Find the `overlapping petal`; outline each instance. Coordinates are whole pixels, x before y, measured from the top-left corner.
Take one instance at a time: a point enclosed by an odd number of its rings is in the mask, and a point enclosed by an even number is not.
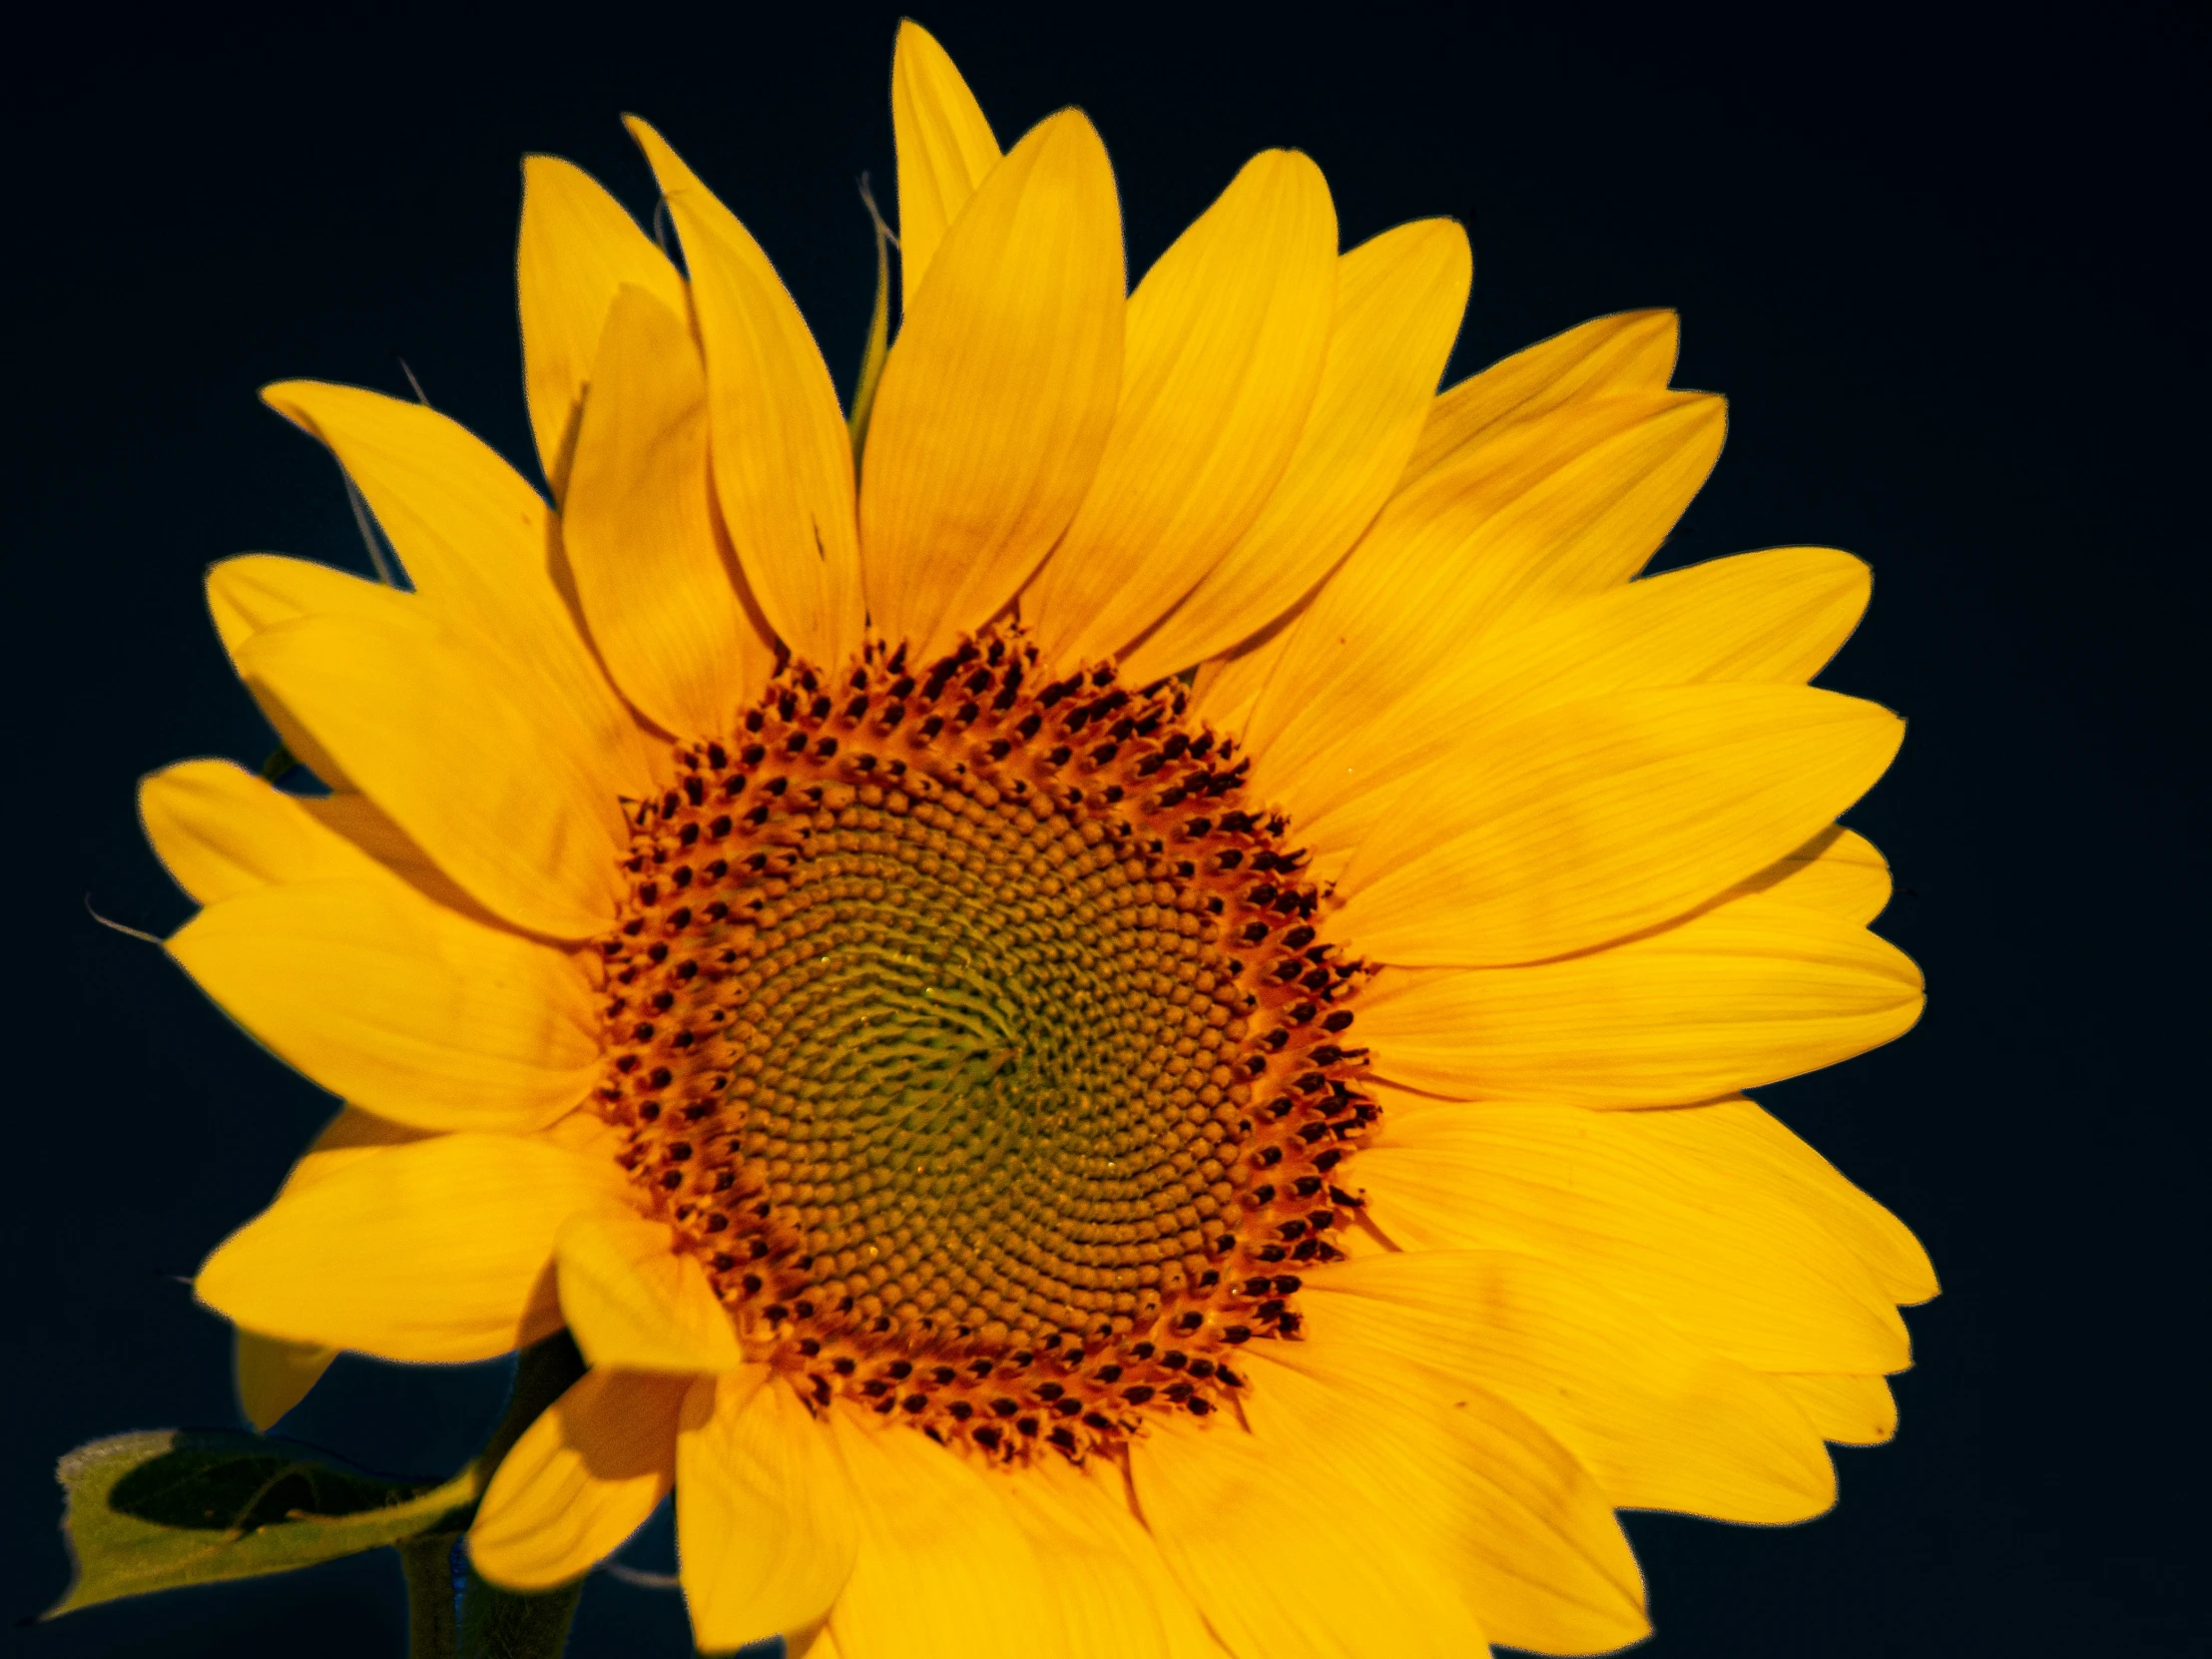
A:
[[[1532,961],[1588,948],[1682,914],[1790,852],[1849,807],[1885,772],[1903,739],[1903,723],[1878,705],[1795,686],[1711,685],[1634,692],[1573,704],[1485,728],[1456,756],[1412,776],[1355,854],[1338,887],[1349,897],[1335,924],[1371,958],[1406,965],[1482,965]]]
[[[1122,663],[1124,678],[1141,686],[1231,649],[1289,611],[1327,575],[1378,512],[1405,467],[1463,311],[1473,269],[1463,230],[1451,221],[1429,220],[1398,227],[1346,254],[1338,261],[1335,311],[1322,377],[1297,448],[1263,510],[1235,544]]]
[[[1356,847],[1382,817],[1396,785],[1422,768],[1472,754],[1501,720],[1524,720],[1567,704],[1639,689],[1716,684],[1802,684],[1813,677],[1841,645],[1864,611],[1871,585],[1867,566],[1850,555],[1825,549],[1793,548],[1738,555],[1631,582],[1449,660],[1396,704],[1382,740],[1362,722],[1322,742],[1296,771],[1277,778],[1317,850]]]
[[[1761,1371],[1881,1373],[1908,1365],[1911,1351],[1887,1288],[1868,1261],[1794,1193],[1750,1179],[1709,1142],[1726,1142],[1728,1126],[1710,1107],[1598,1114],[1572,1105],[1489,1102],[1446,1105],[1383,1089],[1387,1135],[1361,1155],[1357,1168],[1378,1224],[1404,1250],[1497,1250],[1537,1256],[1642,1306],[1710,1350]]]
[[[446,910],[396,879],[308,880],[248,890],[207,907],[168,941],[171,954],[226,1011],[284,1060],[333,1092],[393,1119],[432,1129],[478,1128],[519,1131],[542,1127],[576,1106],[590,1086],[599,1054],[589,990],[574,962],[561,951]]]
[[[1406,469],[1408,483],[1492,438],[1507,426],[1540,419],[1576,402],[1663,390],[1672,378],[1679,347],[1679,318],[1670,310],[1654,309],[1618,313],[1593,319],[1513,354],[1436,397]]]
[[[1696,492],[1718,456],[1725,424],[1722,400],[1700,394],[1655,392],[1576,403],[1468,446],[1400,489],[1292,631],[1285,655],[1246,728],[1261,788],[1294,779],[1321,749],[1358,729],[1379,731],[1401,699],[1502,633],[1628,581],[1652,554]]]
[[[1110,1459],[1094,1458],[1077,1465],[1049,1456],[1032,1462],[1021,1478],[1002,1481],[1000,1495],[1010,1516],[1044,1564],[1059,1617],[1059,1641],[1050,1651],[1075,1659],[1221,1659],[1225,1651],[1206,1629],[1199,1611],[1172,1576],[1154,1540],[1131,1510],[1124,1475]]]
[[[542,469],[557,501],[564,497],[583,397],[594,376],[596,358],[609,313],[623,286],[638,286],[679,317],[688,315],[689,302],[682,276],[616,200],[583,170],[559,158],[534,154],[525,158],[523,203],[517,257],[518,297],[527,403]]]
[[[899,24],[893,58],[891,104],[896,152],[900,258],[904,311],[910,313],[923,279],[949,230],[1001,157],[988,121],[952,61],[932,35],[908,18]]]
[[[460,1133],[387,1148],[282,1195],[272,1207],[218,1247],[201,1269],[194,1286],[201,1300],[242,1327],[280,1338],[404,1361],[455,1362],[494,1358],[561,1329],[552,1268],[554,1236],[570,1214],[620,1194],[621,1175],[610,1160],[587,1158],[533,1138]]]
[[[1106,152],[1085,116],[1070,110],[1038,124],[978,190],[937,253],[928,282],[912,295],[900,337],[886,360],[870,421],[860,511],[868,604],[874,632],[925,664],[1002,609],[1062,533],[1084,496],[1107,440],[1122,377],[1124,300],[1119,209]]]
[[[615,861],[626,841],[616,779],[608,776],[600,749],[559,703],[529,702],[480,668],[473,640],[411,609],[376,619],[323,614],[281,624],[253,635],[237,652],[242,673],[261,695],[331,754],[348,778],[485,906],[516,925],[556,938],[580,938],[604,930],[614,916]]]
[[[1886,1378],[1879,1375],[1828,1374],[1783,1374],[1774,1380],[1789,1391],[1808,1420],[1826,1440],[1842,1444],[1867,1445],[1883,1443],[1895,1435],[1899,1419],[1897,1405]]]
[[[1716,1354],[1609,1289],[1602,1274],[1519,1252],[1430,1250],[1375,1256],[1312,1278],[1312,1340],[1345,1367],[1371,1366],[1378,1382],[1454,1390],[1460,1379],[1478,1379],[1544,1424],[1590,1470],[1615,1506],[1679,1510],[1765,1524],[1803,1519],[1828,1507],[1835,1495],[1834,1471],[1816,1434],[1781,1382]]]
[[[1252,160],[1219,199],[1162,256],[1129,299],[1126,358],[1112,430],[1088,492],[1058,548],[1023,595],[1022,618],[1052,661],[1070,664],[1116,654],[1159,620],[1245,535],[1281,481],[1308,424],[1330,345],[1337,286],[1337,223],[1326,184],[1314,162],[1297,152],[1269,151]]]
[[[752,592],[769,624],[794,653],[821,666],[839,664],[858,646],[862,619],[849,438],[827,367],[795,301],[755,239],[649,125],[632,116],[627,124],[651,164],[683,242],[698,332],[705,358],[713,472],[721,512]]]
[[[1600,1106],[1660,1105],[1707,1099],[1823,1067],[1894,1039],[1919,1019],[1924,981],[1913,961],[1881,938],[1847,922],[1759,893],[1728,901],[1674,925],[1584,954],[1516,967],[1387,971],[1362,999],[1358,1030],[1374,1047],[1378,1072],[1388,1080],[1454,1098],[1510,1099],[1549,1098]]]
[[[729,1315],[718,1301],[696,1256],[680,1251],[672,1228],[625,1209],[613,1208],[576,1213],[564,1223],[555,1241],[561,1308],[580,1350],[592,1365],[642,1373],[713,1376],[737,1371],[744,1363]]]
[[[758,1367],[694,1382],[684,1401],[677,1445],[679,1563],[697,1644],[703,1651],[720,1652],[760,1639],[806,1632],[828,1614],[853,1571],[863,1513],[826,1427],[815,1420],[790,1387]]]
[[[1645,1633],[1638,1576],[1603,1495],[1569,1451],[1524,1412],[1469,1381],[1448,1401],[1426,1390],[1382,1385],[1313,1344],[1285,1345],[1281,1361],[1253,1353],[1249,1428],[1230,1420],[1161,1432],[1133,1449],[1132,1469],[1140,1506],[1172,1567],[1232,1651],[1292,1656],[1459,1656],[1494,1640],[1559,1653],[1605,1652]],[[1356,1546],[1334,1552],[1326,1582],[1305,1595],[1282,1579],[1283,1471],[1289,1465],[1330,1496],[1332,1515]]]
[[[706,379],[683,316],[643,287],[625,284],[608,308],[592,382],[583,399],[563,520],[565,542],[588,630],[612,676],[634,706],[667,732],[685,738],[728,730],[741,704],[757,694],[775,668],[774,639],[747,600],[743,575],[719,530],[710,481]]]
[[[567,596],[569,582],[556,519],[541,497],[491,448],[457,422],[426,406],[354,387],[309,381],[287,381],[264,388],[265,401],[327,445],[364,495],[427,611],[481,639],[479,671],[525,703],[556,703],[576,725],[588,756],[618,773],[633,772],[648,759],[634,720],[595,662]]]
[[[845,1659],[1019,1659],[1056,1650],[1060,1615],[1045,1565],[1000,1498],[997,1477],[900,1425],[834,1410],[829,1421],[857,1501],[859,1544],[852,1572],[830,1613],[830,1624]]]

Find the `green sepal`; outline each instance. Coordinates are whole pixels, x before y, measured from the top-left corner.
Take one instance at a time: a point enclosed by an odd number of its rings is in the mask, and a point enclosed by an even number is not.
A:
[[[186,1586],[281,1572],[384,1546],[442,1527],[479,1497],[482,1478],[474,1467],[448,1481],[430,1485],[375,1477],[297,1443],[237,1432],[168,1430],[129,1433],[90,1442],[63,1456],[56,1471],[67,1497],[63,1524],[74,1567],[72,1584],[45,1618],[119,1598]]]
[[[856,470],[862,458],[877,388],[887,356],[889,337],[890,290],[889,247],[895,242],[877,209],[863,174],[860,192],[874,230],[877,273],[875,297],[852,402],[848,425]]]

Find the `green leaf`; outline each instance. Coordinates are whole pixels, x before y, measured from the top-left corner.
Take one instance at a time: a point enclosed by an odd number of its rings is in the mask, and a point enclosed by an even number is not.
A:
[[[71,1586],[47,1617],[127,1596],[189,1585],[280,1572],[398,1542],[440,1526],[480,1496],[481,1477],[474,1468],[441,1484],[427,1485],[369,1476],[311,1448],[278,1439],[232,1432],[168,1430],[125,1434],[92,1442],[65,1455],[56,1472],[66,1494],[64,1529],[76,1568]]]

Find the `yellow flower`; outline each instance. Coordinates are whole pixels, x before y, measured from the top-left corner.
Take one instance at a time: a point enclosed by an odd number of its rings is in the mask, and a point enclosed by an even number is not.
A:
[[[1895,1038],[1921,1008],[1917,969],[1865,928],[1890,891],[1883,858],[1834,820],[1882,775],[1903,730],[1887,710],[1807,686],[1858,620],[1868,572],[1834,550],[1781,548],[1636,580],[1717,457],[1722,401],[1674,389],[1671,314],[1603,317],[1434,395],[1471,274],[1458,227],[1416,222],[1341,255],[1328,188],[1302,154],[1259,155],[1128,295],[1107,154],[1079,111],[1045,119],[1006,154],[941,49],[908,24],[893,69],[905,322],[877,383],[861,463],[802,315],[749,233],[643,122],[685,271],[567,163],[530,160],[518,266],[530,411],[555,508],[457,424],[425,407],[327,383],[274,385],[268,400],[336,451],[413,579],[408,593],[276,556],[219,565],[210,601],[239,673],[327,797],[288,797],[227,763],[186,762],[145,784],[147,830],[201,910],[169,947],[207,992],[268,1047],[349,1103],[265,1212],[213,1253],[198,1294],[237,1324],[251,1408],[280,1414],[341,1348],[412,1362],[480,1361],[569,1328],[592,1368],[499,1467],[470,1539],[480,1571],[524,1588],[572,1579],[676,1489],[683,1581],[703,1648],[787,1633],[814,1654],[1459,1655],[1491,1642],[1562,1654],[1614,1649],[1648,1628],[1617,1507],[1790,1522],[1832,1502],[1826,1440],[1884,1439],[1909,1343],[1896,1307],[1936,1293],[1913,1236],[1740,1092]]]

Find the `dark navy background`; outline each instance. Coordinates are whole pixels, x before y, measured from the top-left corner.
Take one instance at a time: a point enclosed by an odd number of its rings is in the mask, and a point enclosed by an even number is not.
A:
[[[1928,1021],[1890,1050],[1764,1096],[1928,1241],[1947,1294],[1911,1318],[1919,1349],[1895,1445],[1840,1452],[1841,1509],[1792,1530],[1631,1516],[1664,1657],[2202,1653],[2204,1166],[2201,732],[2192,704],[2204,656],[2203,13],[2194,7],[1771,8],[1765,17],[1655,6],[1632,16],[1550,5],[1450,11],[942,6],[923,15],[968,74],[1004,142],[1065,102],[1091,111],[1117,164],[1135,273],[1264,145],[1303,146],[1328,172],[1349,244],[1409,217],[1448,213],[1470,227],[1478,276],[1452,377],[1598,312],[1665,303],[1685,314],[1681,382],[1733,397],[1729,449],[1663,561],[1804,541],[1853,548],[1878,570],[1874,612],[1825,682],[1896,706],[1914,722],[1901,765],[1853,817],[1893,857],[1903,892],[1882,925],[1930,969]],[[19,753],[11,809],[18,921],[5,1255],[14,1397],[0,1460],[5,1615],[34,1614],[64,1586],[52,1460],[78,1441],[132,1427],[233,1422],[225,1333],[175,1279],[263,1202],[331,1104],[241,1038],[152,947],[95,926],[81,905],[159,932],[188,915],[134,828],[135,777],[187,755],[261,760],[272,740],[224,665],[198,592],[209,560],[260,548],[363,566],[332,462],[254,399],[262,381],[310,374],[406,392],[403,356],[432,401],[529,465],[511,287],[520,153],[560,152],[646,211],[649,180],[615,118],[645,112],[761,236],[848,383],[872,290],[872,250],[854,176],[890,195],[889,8],[434,10],[282,21],[200,7],[183,23],[81,4],[9,39],[10,117],[9,482],[1,505]],[[390,1556],[92,1611],[3,1638],[24,1655],[398,1654],[401,1598]],[[497,1414],[500,1369],[410,1371],[348,1360],[286,1426],[387,1472],[445,1475]],[[602,1579],[586,1598],[577,1655],[684,1652],[677,1597]],[[1327,1592],[1327,1497],[1286,1505],[1286,1602]],[[629,1559],[665,1568],[666,1526]]]

